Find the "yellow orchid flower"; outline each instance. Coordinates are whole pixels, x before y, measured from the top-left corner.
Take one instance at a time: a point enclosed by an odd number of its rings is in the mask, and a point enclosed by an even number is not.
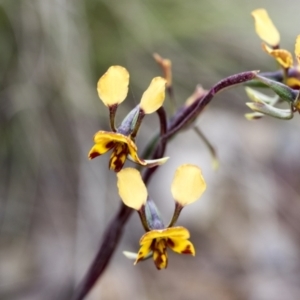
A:
[[[167,248],[171,249],[175,252],[181,254],[189,254],[195,256],[195,250],[193,245],[188,239],[190,236],[189,232],[185,227],[177,226],[179,227],[174,227],[157,230],[152,230],[146,233],[141,237],[140,242],[141,247],[138,253],[136,260],[134,264],[136,264],[147,257],[151,251],[153,254],[153,258],[155,265],[159,270],[166,268],[168,263]]]
[[[109,163],[109,168],[117,172],[121,170],[127,158],[140,165],[150,167],[156,166],[165,163],[168,157],[152,160],[144,160],[140,158],[137,153],[137,147],[134,140],[142,120],[145,114],[149,114],[154,112],[162,106],[165,96],[165,92],[166,80],[161,77],[154,77],[149,86],[144,93],[139,104],[129,113],[117,129],[115,127],[114,121],[116,110],[119,104],[124,101],[128,93],[129,77],[129,73],[124,67],[118,66],[111,66],[103,76],[99,80],[97,86],[98,94],[104,105],[108,107],[110,112],[110,119],[111,131],[100,131],[95,134],[94,139],[95,144],[91,149],[88,155],[89,159],[92,159],[103,154],[112,149],[113,149]]]
[[[173,226],[177,220],[183,207],[196,201],[202,195],[206,188],[206,184],[200,169],[196,166],[188,164],[180,166],[175,173],[171,188],[171,191],[175,201],[175,210],[171,221],[169,225],[165,227],[160,217],[156,207],[152,199],[148,197],[148,194],[139,172],[136,169],[128,168],[122,170],[117,174],[118,182],[117,184],[120,196],[124,204],[138,211],[144,227],[147,232],[140,238],[140,249],[137,255],[130,253],[130,257],[136,257],[135,264],[147,258],[151,255],[158,270],[166,268],[168,263],[167,247],[180,254],[188,254],[195,255],[195,250],[193,245],[189,240],[190,234],[186,228],[178,226]]]
[[[299,89],[300,87],[300,36],[297,37],[295,47],[295,54],[297,62],[297,66],[293,72],[288,73],[289,69],[294,67],[293,56],[290,52],[284,49],[281,49],[279,45],[280,41],[280,35],[265,9],[257,9],[252,12],[255,22],[255,26],[256,32],[260,38],[264,41],[262,45],[263,50],[273,57],[283,69],[285,73],[284,83],[290,87]]]

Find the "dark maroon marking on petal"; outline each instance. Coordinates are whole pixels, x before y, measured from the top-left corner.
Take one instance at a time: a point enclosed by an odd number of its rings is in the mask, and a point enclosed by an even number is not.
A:
[[[176,245],[175,244],[172,240],[173,239],[168,238],[167,241],[167,245],[171,248],[172,248]]]
[[[111,149],[115,144],[115,142],[113,141],[111,141],[107,143],[105,147],[108,149]]]
[[[101,155],[97,152],[92,152],[91,154],[90,152],[89,158],[92,159],[93,159],[97,157]]]
[[[155,247],[155,243],[156,239],[153,239],[151,245],[150,244],[150,248],[154,253]]]
[[[159,253],[159,254],[155,261],[156,268],[159,270],[162,269],[160,267],[163,262],[163,259],[160,257],[164,254],[163,253]]]
[[[184,254],[192,254],[191,248],[190,245],[187,245],[185,249],[180,253]]]
[[[119,172],[123,167],[125,163],[126,162],[121,160],[123,159],[121,159],[118,157],[117,157],[113,164],[114,166],[114,170],[115,172]]]
[[[129,152],[128,146],[125,144],[122,145],[122,150],[118,153],[116,153],[116,159],[113,164],[115,166],[114,170],[116,171],[114,172],[119,172],[123,167],[125,163],[126,159],[126,158],[123,162],[122,157],[128,157],[127,156]]]
[[[141,257],[137,259],[136,263],[138,263],[143,260],[143,257]]]

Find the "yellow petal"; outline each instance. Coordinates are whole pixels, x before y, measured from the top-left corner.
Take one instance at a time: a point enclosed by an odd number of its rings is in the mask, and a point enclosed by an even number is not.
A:
[[[102,131],[98,131],[94,136],[94,140],[95,144],[101,144],[105,141],[110,141],[122,143],[127,144],[129,147],[129,143],[132,150],[130,151],[137,151],[137,148],[133,141],[128,137],[120,133],[110,132]]]
[[[126,97],[128,92],[129,78],[129,74],[127,70],[123,67],[119,66],[111,66],[104,75],[100,78],[98,82],[97,87],[98,94],[103,103],[107,106],[111,106],[119,104],[124,101]]]
[[[295,55],[297,59],[298,65],[300,65],[300,35],[298,35],[296,39],[295,50]]]
[[[165,95],[166,80],[164,78],[160,77],[154,77],[149,86],[145,92],[144,93],[141,99],[140,106],[146,114],[149,114],[154,112],[161,107],[164,101]]]
[[[290,87],[294,89],[299,89],[300,87],[300,79],[298,78],[293,77],[289,77],[288,79],[287,77],[285,84]]]
[[[152,230],[148,232],[147,232],[141,237],[140,241],[140,245],[142,245],[151,241],[155,239],[164,238],[175,238],[188,239],[190,236],[189,232],[186,228],[179,226],[175,226],[177,227],[172,227],[159,230]]]
[[[190,241],[184,239],[178,238],[169,238],[167,241],[167,245],[175,252],[179,253],[180,254],[190,254],[194,256],[195,256],[195,249],[193,245]]]
[[[148,257],[148,254],[152,251],[151,248],[152,240],[151,240],[146,243],[142,245],[137,255],[137,257],[134,263],[134,265],[141,261],[142,260]]]
[[[176,170],[172,184],[171,189],[172,194],[175,201],[184,206],[193,202],[197,200],[202,195],[206,188],[206,184],[201,172],[200,168],[194,165],[186,164],[182,165]]]
[[[103,142],[95,145],[93,146],[88,155],[89,159],[92,159],[100,155],[104,154],[115,146],[115,142],[114,142],[110,140],[103,140]]]
[[[280,36],[278,31],[274,25],[267,12],[265,9],[257,9],[252,12],[252,16],[254,17],[255,23],[255,28],[256,32],[261,39],[273,47],[278,47],[280,40]]]
[[[264,50],[270,55],[274,57],[280,65],[284,68],[289,68],[293,66],[293,59],[292,55],[289,51],[282,49],[276,49],[274,50],[266,45],[265,43],[262,44],[263,50]]]
[[[145,205],[147,198],[148,193],[145,185],[141,177],[140,173],[136,169],[130,168],[126,168],[117,173],[117,179],[118,177],[117,185],[120,196],[125,205],[136,210],[140,209],[142,205]]]
[[[94,136],[94,141],[96,145],[93,146],[88,155],[89,159],[92,159],[96,157],[105,153],[114,147],[115,145],[116,138],[115,137],[116,134],[112,132],[112,133],[104,131],[98,131]]]

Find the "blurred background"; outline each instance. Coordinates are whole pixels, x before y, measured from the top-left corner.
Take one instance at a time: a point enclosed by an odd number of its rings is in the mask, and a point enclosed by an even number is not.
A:
[[[93,144],[93,134],[100,129],[108,130],[108,112],[97,96],[96,85],[98,78],[113,64],[124,65],[132,75],[128,99],[119,107],[117,118],[119,122],[138,101],[152,78],[162,73],[152,58],[152,53],[156,52],[172,60],[176,102],[181,105],[199,83],[208,89],[215,83],[228,75],[248,70],[275,71],[276,65],[261,49],[250,12],[257,7],[266,8],[281,34],[281,46],[293,52],[296,35],[300,34],[299,3],[293,0],[284,1],[272,0],[187,1],[131,0],[124,1],[102,0],[0,0],[0,164],[0,299],[36,299],[51,300],[70,299],[75,286],[83,277],[96,253],[105,227],[119,206],[115,174],[108,171],[108,154],[89,162],[87,154]],[[133,262],[123,257],[122,250],[137,251],[143,230],[136,213],[132,216],[124,231],[124,235],[108,268],[87,299],[143,299],[286,300],[300,299],[300,187],[299,182],[300,166],[299,115],[290,121],[281,121],[266,117],[258,121],[247,121],[243,115],[249,111],[245,104],[248,100],[242,86],[219,94],[197,120],[197,124],[216,148],[220,162],[218,172],[212,171],[210,154],[204,144],[192,130],[180,134],[168,144],[167,153],[171,158],[154,176],[149,186],[149,193],[156,202],[166,223],[174,211],[170,188],[175,169],[182,163],[194,163],[202,168],[208,187],[201,200],[184,209],[177,224],[189,228],[196,251],[196,258],[169,253],[169,265],[166,270],[157,271],[151,259],[134,267]],[[146,117],[137,140],[140,153],[158,127],[157,116]]]

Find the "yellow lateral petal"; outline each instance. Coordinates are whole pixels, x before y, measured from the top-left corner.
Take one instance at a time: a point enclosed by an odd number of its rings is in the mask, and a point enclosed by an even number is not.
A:
[[[137,255],[137,257],[134,263],[134,265],[141,261],[141,260],[145,259],[152,250],[151,249],[152,240],[149,241],[141,246],[139,251]]]
[[[98,94],[103,103],[107,106],[111,106],[119,104],[124,101],[126,97],[128,92],[129,78],[129,73],[124,67],[120,66],[111,66],[104,75],[100,78],[98,82],[97,87]]]
[[[253,11],[252,11],[251,15],[252,15],[255,21],[255,28],[256,32],[261,39],[273,47],[277,47],[279,44],[280,40],[280,36],[278,31],[274,25],[267,12],[265,9],[257,9]]]
[[[141,99],[140,106],[146,114],[149,114],[154,112],[161,107],[164,101],[165,95],[166,80],[164,78],[160,77],[154,77],[149,86],[145,92],[144,93]]]
[[[190,237],[189,231],[185,228],[180,226],[176,226],[176,227],[167,228],[159,230],[152,230],[148,232],[147,232],[141,237],[140,241],[140,245],[144,245],[143,244],[158,238],[168,238],[172,237],[176,238],[187,239]]]
[[[193,202],[197,200],[202,195],[206,188],[206,184],[201,172],[200,168],[194,165],[185,164],[182,165],[176,170],[172,184],[171,189],[172,194],[175,201],[184,206]]]
[[[107,141],[109,142],[102,142],[104,143],[94,145],[91,149],[88,155],[89,159],[94,159],[96,157],[106,153],[108,151],[115,146],[115,143],[111,141]]]
[[[117,185],[120,196],[125,205],[136,210],[140,209],[142,205],[145,205],[147,198],[148,193],[145,185],[141,177],[140,172],[133,168],[126,168],[121,170],[121,171],[117,173],[117,179],[118,177]]]
[[[298,78],[293,77],[289,77],[288,79],[287,77],[285,84],[290,87],[294,89],[299,89],[300,87],[300,79]]]
[[[300,35],[298,35],[296,39],[295,48],[295,55],[297,59],[298,65],[300,65]]]
[[[169,238],[167,242],[168,247],[172,249],[173,251],[178,253],[181,254],[190,254],[194,256],[195,256],[195,249],[193,245],[190,241],[184,239],[178,238]]]
[[[262,45],[263,50],[267,52],[267,53],[275,58],[280,65],[284,68],[289,68],[293,66],[293,59],[292,55],[289,51],[282,49],[276,49],[274,50],[266,45],[264,42]]]

